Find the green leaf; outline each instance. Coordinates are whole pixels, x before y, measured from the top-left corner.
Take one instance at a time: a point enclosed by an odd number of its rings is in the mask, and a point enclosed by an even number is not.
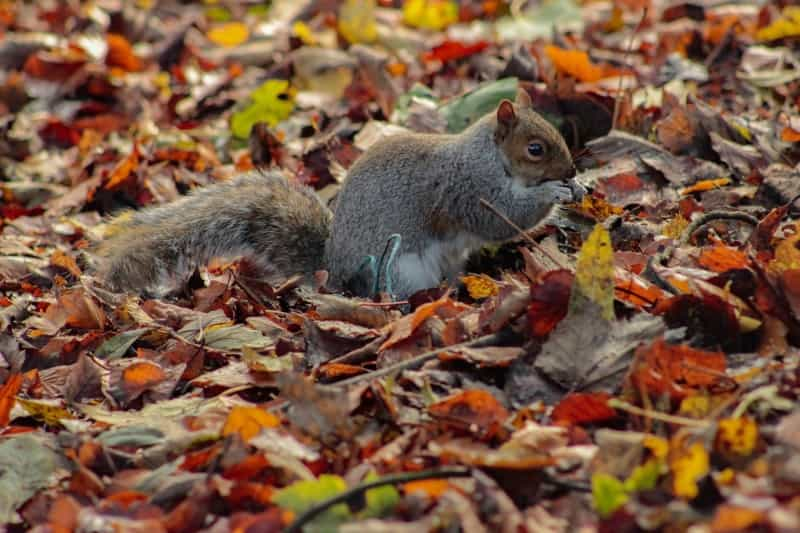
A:
[[[7,524],[20,522],[16,509],[40,490],[54,484],[58,481],[55,475],[57,471],[66,467],[66,460],[58,454],[48,445],[46,437],[34,434],[24,434],[19,436],[6,438],[0,441],[0,523]]]
[[[265,122],[272,127],[284,120],[290,115],[294,107],[294,91],[290,88],[288,80],[269,80],[253,91],[250,96],[251,102],[242,109],[231,116],[231,130],[234,136],[241,139],[247,139],[254,124],[258,122]]]
[[[515,78],[505,78],[499,80],[482,84],[471,91],[446,103],[440,110],[447,120],[449,133],[455,133],[460,132],[471,124],[496,108],[503,99],[515,100],[519,81]]]
[[[99,358],[116,359],[122,357],[138,338],[150,330],[147,328],[140,328],[121,333],[105,341],[95,352],[95,356]]]
[[[365,509],[358,513],[358,518],[362,519],[379,517],[383,516],[392,511],[400,500],[400,495],[397,490],[393,485],[383,485],[366,491],[366,500],[367,504]],[[373,481],[379,479],[378,475],[373,472],[365,477],[365,482]]]
[[[655,487],[661,474],[663,467],[662,462],[656,459],[650,459],[644,464],[636,467],[624,483],[624,489],[629,493],[647,490],[651,489]]]
[[[503,17],[496,22],[495,28],[499,41],[531,41],[542,38],[551,39],[555,28],[560,32],[568,30],[580,33],[584,25],[579,5],[573,0],[546,0],[542,2],[528,3],[529,7],[519,16],[509,16]]]
[[[299,481],[279,491],[273,496],[272,501],[281,507],[290,510],[297,516],[313,505],[336,495],[346,490],[347,486],[343,478],[335,475],[323,474],[316,480]],[[331,507],[311,522],[303,531],[310,532],[335,532],[339,524],[344,522],[352,516],[346,504],[342,503]]]
[[[239,324],[230,326],[211,326],[206,329],[204,333],[204,342],[206,346],[223,350],[241,350],[245,346],[249,346],[253,348],[263,348],[272,344],[272,340],[266,337],[258,331]]]
[[[324,533],[335,532],[342,523],[353,520],[380,517],[393,510],[401,497],[395,487],[391,485],[383,485],[365,492],[366,507],[353,515],[347,505],[343,503],[332,506],[312,521],[309,525],[304,528],[305,532],[319,532]],[[285,509],[291,510],[297,516],[312,506],[335,496],[347,490],[347,486],[342,477],[334,475],[324,474],[316,480],[299,481],[279,491],[273,496],[272,501]],[[363,481],[370,482],[380,478],[375,474],[371,472]]]
[[[602,473],[597,473],[592,476],[592,484],[593,504],[599,515],[604,519],[609,516],[628,501],[628,496],[626,492],[623,483],[616,478],[610,475]]]

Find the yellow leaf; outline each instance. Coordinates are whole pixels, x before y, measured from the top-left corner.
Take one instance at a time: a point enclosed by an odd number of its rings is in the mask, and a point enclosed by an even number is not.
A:
[[[655,458],[660,459],[666,459],[669,449],[669,444],[666,439],[652,435],[646,435],[643,441],[643,445],[648,448]]]
[[[715,445],[717,450],[721,452],[745,457],[751,455],[754,451],[758,441],[758,427],[755,421],[746,417],[739,418],[723,419],[719,421]]]
[[[458,15],[459,11],[457,3],[451,0],[406,0],[403,6],[403,15],[405,23],[410,26],[425,29],[439,31],[458,21]]]
[[[800,36],[800,6],[788,6],[784,8],[781,17],[774,21],[769,25],[759,30],[756,35],[757,39],[764,41],[772,41],[788,37],[795,37]]]
[[[614,273],[613,252],[609,233],[602,224],[597,224],[582,246],[578,255],[575,276],[575,285],[577,290],[590,300],[598,304],[605,319],[610,320],[614,318],[613,302],[614,298]]]
[[[676,496],[690,500],[696,497],[698,493],[697,482],[709,473],[709,456],[702,443],[698,442],[687,445],[684,441],[671,445],[672,451],[669,463],[670,469],[673,476],[673,490]]]
[[[699,419],[706,417],[710,413],[711,407],[711,402],[709,397],[704,395],[691,395],[693,396],[688,396],[681,401],[679,413],[683,416]]]
[[[338,29],[342,36],[349,42],[353,44],[360,43],[369,43],[374,42],[377,38],[377,29],[374,16],[375,0],[346,0],[340,9],[338,20]]]
[[[788,270],[792,270],[800,268],[800,249],[797,248],[800,246],[800,232],[781,240],[775,247],[775,254],[773,259],[768,266],[768,270],[774,274],[780,274]]]
[[[670,219],[662,228],[662,234],[667,237],[677,240],[681,238],[685,230],[689,226],[689,221],[680,214],[677,214],[674,218]]]
[[[460,278],[466,287],[471,298],[476,299],[480,299],[495,295],[498,293],[498,288],[495,282],[491,278],[484,274],[479,275],[467,275]]]
[[[225,47],[235,47],[247,41],[249,37],[249,29],[245,24],[238,22],[232,22],[216,26],[208,31],[207,38],[216,44]]]
[[[585,194],[580,203],[576,204],[576,208],[583,214],[598,221],[602,221],[612,215],[623,213],[623,209],[608,203],[605,199]]]
[[[44,399],[40,401],[17,398],[17,403],[22,406],[29,415],[35,419],[42,421],[48,425],[53,426],[59,426],[62,419],[70,419],[74,418],[68,410],[58,404],[50,403]]]
[[[316,45],[317,41],[308,25],[301,21],[296,21],[292,28],[292,33],[298,38],[305,44],[311,46]]]
[[[260,408],[255,407],[235,406],[229,414],[222,431],[222,435],[225,436],[235,433],[239,434],[246,443],[253,437],[257,435],[265,428],[277,427],[281,421],[273,414]]]

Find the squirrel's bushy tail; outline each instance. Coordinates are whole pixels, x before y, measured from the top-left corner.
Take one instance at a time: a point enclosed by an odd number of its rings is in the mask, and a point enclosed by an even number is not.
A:
[[[247,256],[268,275],[286,277],[296,274],[309,274],[323,268],[324,246],[330,232],[331,213],[312,190],[304,186],[290,182],[278,174],[252,172],[228,181],[199,189],[172,203],[123,214],[111,222],[107,238],[98,246],[98,273],[112,289],[157,292],[165,292],[181,284],[196,266],[204,264],[214,257]]]

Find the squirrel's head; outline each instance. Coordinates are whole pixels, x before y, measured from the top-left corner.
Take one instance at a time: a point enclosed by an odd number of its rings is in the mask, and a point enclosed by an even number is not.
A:
[[[568,148],[561,134],[546,120],[532,109],[532,103],[527,91],[519,88],[515,102],[503,99],[496,112],[496,127],[494,135],[495,141],[505,157],[507,168],[512,177],[527,186],[550,180],[565,181],[574,176],[575,168]]]

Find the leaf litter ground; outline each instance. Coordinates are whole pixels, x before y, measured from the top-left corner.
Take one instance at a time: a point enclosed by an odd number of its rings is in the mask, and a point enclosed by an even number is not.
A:
[[[0,2],[0,170],[3,179],[0,230],[0,519],[11,530],[288,531],[578,531],[797,531],[800,527],[800,368],[800,256],[797,199],[800,189],[800,12],[791,2],[550,1],[521,3],[430,0],[338,2],[206,3]],[[197,273],[179,293],[160,298],[109,292],[93,275],[93,247],[103,236],[111,213],[174,200],[187,191],[257,167],[280,169],[331,199],[351,163],[377,139],[401,131],[456,132],[523,87],[569,142],[588,194],[518,241],[476,255],[460,285],[418,293],[404,306],[299,289],[295,279],[275,287],[260,283],[245,260],[219,258]]]

